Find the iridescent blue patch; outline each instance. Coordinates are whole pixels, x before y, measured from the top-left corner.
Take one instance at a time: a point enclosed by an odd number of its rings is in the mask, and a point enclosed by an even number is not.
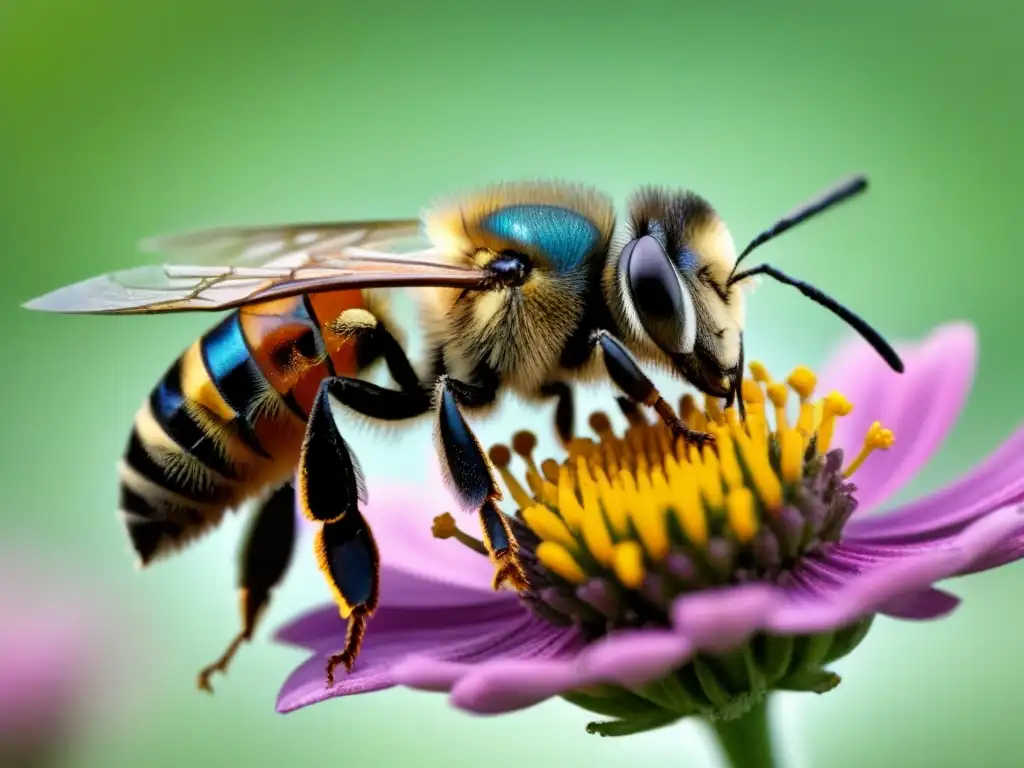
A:
[[[553,205],[525,204],[507,207],[490,214],[481,223],[484,229],[495,236],[535,249],[552,261],[557,271],[570,271],[578,267],[597,244],[600,234],[596,226],[584,216],[576,212]]]
[[[676,261],[677,267],[683,272],[693,272],[696,268],[696,256],[691,250],[683,249],[678,255]]]

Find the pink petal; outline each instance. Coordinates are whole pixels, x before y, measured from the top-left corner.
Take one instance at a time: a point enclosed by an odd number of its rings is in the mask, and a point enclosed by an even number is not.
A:
[[[1010,538],[1024,534],[1024,513],[1013,507],[993,513],[949,540],[927,545],[875,547],[854,543],[837,545],[831,552],[818,556],[825,570],[810,574],[799,568],[794,572],[794,583],[788,586],[757,584],[723,588],[679,599],[673,616],[676,629],[699,650],[723,650],[737,646],[758,630],[784,634],[808,634],[839,628],[909,596],[917,595],[945,578],[968,572]]]
[[[857,454],[870,423],[877,420],[895,433],[896,443],[889,451],[871,457],[856,475],[858,514],[870,511],[902,488],[920,469],[942,443],[959,416],[973,380],[977,357],[977,333],[968,323],[947,323],[937,328],[920,344],[897,346],[907,367],[904,375],[894,373],[865,342],[859,340],[845,344],[822,376],[821,393],[837,390],[845,394],[854,405],[854,413],[838,421],[833,445],[844,449],[849,458]]]
[[[334,688],[326,689],[325,670],[327,659],[344,641],[345,624],[331,607],[336,629],[332,641],[312,643],[315,654],[291,674],[279,694],[277,711],[288,712],[330,698],[384,689],[396,684],[392,671],[395,665],[410,655],[428,653],[439,657],[463,655],[476,646],[482,638],[506,637],[522,628],[524,609],[515,602],[478,611],[466,606],[437,610],[437,614],[429,618],[417,609],[414,616],[407,615],[404,609],[383,610],[370,621],[362,649],[351,674],[339,669]]]
[[[930,540],[944,531],[954,532],[1000,507],[1024,501],[1024,428],[1021,428],[979,466],[956,482],[931,494],[884,515],[855,519],[847,526],[845,533],[848,539],[878,542],[908,541],[920,538]]]
[[[500,714],[529,707],[562,693],[600,683],[639,685],[661,677],[684,663],[690,656],[690,647],[687,641],[669,630],[645,629],[616,633],[584,648],[577,643],[548,646],[546,657],[536,653],[496,658],[481,664],[449,663],[441,665],[425,660],[410,659],[394,674],[404,684],[424,690],[441,691],[450,690],[453,706],[478,714]]]

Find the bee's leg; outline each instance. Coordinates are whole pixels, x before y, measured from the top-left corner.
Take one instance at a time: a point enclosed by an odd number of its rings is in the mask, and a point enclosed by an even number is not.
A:
[[[290,483],[281,487],[262,503],[249,525],[241,552],[239,588],[240,592],[242,628],[219,658],[198,674],[198,687],[211,693],[210,677],[216,672],[225,673],[230,662],[242,643],[251,640],[257,623],[269,602],[272,589],[278,584],[289,566],[293,551],[296,531],[295,506],[295,493]]]
[[[489,463],[460,409],[460,403],[471,407],[486,404],[494,399],[497,392],[489,387],[477,387],[442,376],[438,382],[435,396],[437,448],[449,483],[464,508],[478,510],[484,535],[484,543],[495,567],[494,588],[499,589],[505,581],[516,590],[528,590],[528,582],[518,557],[518,545],[505,517],[496,504],[502,497]]]
[[[573,391],[566,382],[557,381],[544,384],[539,391],[542,396],[557,399],[555,413],[555,425],[556,431],[563,445],[567,445],[574,437],[574,427],[575,415]]]
[[[714,438],[710,434],[689,429],[678,417],[673,409],[642,370],[639,365],[622,342],[606,331],[598,330],[592,337],[592,343],[601,349],[602,357],[610,378],[632,401],[643,404],[653,409],[676,436],[698,445],[713,442]]]
[[[400,343],[392,334],[380,319],[368,311],[361,309],[351,309],[345,311],[335,320],[328,325],[328,331],[337,334],[355,336],[357,355],[360,368],[364,368],[377,359],[383,359],[392,378],[402,392],[415,393],[422,393],[423,389],[419,378]]]
[[[371,531],[358,508],[366,499],[365,483],[357,460],[338,430],[328,394],[348,379],[326,379],[322,383],[310,414],[300,455],[297,488],[299,507],[310,520],[322,523],[313,545],[317,562],[329,585],[341,616],[349,622],[343,651],[330,657],[326,669],[327,685],[333,685],[334,671],[340,663],[350,670],[358,654],[368,621],[378,604],[379,557]],[[408,396],[404,393],[381,390],[395,396]]]

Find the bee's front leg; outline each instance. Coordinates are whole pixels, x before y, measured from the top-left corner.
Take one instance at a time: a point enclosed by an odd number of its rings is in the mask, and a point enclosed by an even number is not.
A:
[[[518,556],[518,545],[505,517],[496,504],[502,497],[490,465],[459,407],[460,403],[472,406],[486,404],[494,399],[495,393],[486,388],[470,385],[442,376],[438,381],[435,392],[435,407],[437,415],[435,437],[444,472],[459,501],[465,508],[476,510],[479,514],[484,535],[484,543],[495,567],[494,588],[499,589],[505,581],[516,590],[527,590],[529,586]]]
[[[349,622],[343,649],[329,658],[326,668],[327,686],[333,685],[335,670],[340,664],[350,671],[359,652],[368,622],[379,602],[379,557],[374,537],[359,508],[366,500],[365,482],[357,460],[338,430],[329,395],[346,379],[325,379],[322,383],[308,420],[305,438],[301,449],[296,488],[299,507],[308,519],[321,524],[313,545],[318,566],[326,579],[342,617]]]
[[[600,348],[602,357],[609,376],[616,386],[624,392],[627,397],[635,403],[641,403],[652,408],[677,437],[698,445],[714,442],[714,438],[711,434],[690,429],[681,421],[670,404],[664,398],[622,342],[605,330],[597,330],[592,337],[593,346]]]

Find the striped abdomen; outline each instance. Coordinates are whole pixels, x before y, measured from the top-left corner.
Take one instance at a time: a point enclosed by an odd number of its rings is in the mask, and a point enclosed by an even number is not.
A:
[[[332,333],[326,326],[348,309],[366,308],[368,296],[357,290],[288,298],[242,308],[231,313],[193,344],[168,370],[137,413],[124,460],[121,465],[121,509],[131,541],[142,565],[214,527],[226,512],[269,487],[278,486],[293,474],[307,418],[321,380],[330,375],[355,376],[359,371],[356,340]]]

